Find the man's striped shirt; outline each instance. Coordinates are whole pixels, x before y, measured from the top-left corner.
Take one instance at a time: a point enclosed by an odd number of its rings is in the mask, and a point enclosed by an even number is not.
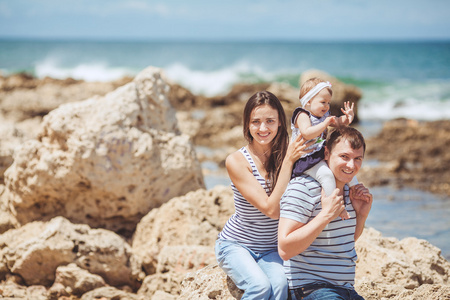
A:
[[[299,254],[284,262],[284,266],[288,279],[290,288],[298,288],[316,282],[325,282],[351,289],[353,288],[355,273],[355,264],[357,257],[355,249],[354,235],[356,224],[356,214],[349,198],[349,190],[347,184],[344,189],[344,196],[345,206],[351,218],[344,221],[339,217],[329,223],[310,246],[306,250]],[[291,180],[281,200],[281,208],[280,217],[291,219],[298,222],[306,224],[321,212],[321,187],[319,183],[311,177],[306,174]]]

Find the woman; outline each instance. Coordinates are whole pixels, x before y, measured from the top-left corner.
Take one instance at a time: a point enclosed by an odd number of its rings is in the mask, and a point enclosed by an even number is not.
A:
[[[244,109],[243,122],[243,131],[248,145],[229,155],[226,160],[226,167],[232,183],[236,211],[227,222],[219,236],[215,246],[216,257],[221,267],[225,272],[244,293],[242,299],[287,299],[287,281],[283,268],[281,259],[277,251],[277,233],[280,210],[279,202],[289,182],[294,162],[308,151],[304,150],[310,144],[305,144],[300,135],[293,143],[289,144],[289,138],[286,127],[286,119],[284,111],[280,102],[276,96],[269,92],[264,91],[254,94],[248,101]]]

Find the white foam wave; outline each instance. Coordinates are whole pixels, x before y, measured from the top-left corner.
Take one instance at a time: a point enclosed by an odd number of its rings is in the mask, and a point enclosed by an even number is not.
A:
[[[167,76],[171,80],[178,83],[191,90],[195,94],[201,94],[207,96],[214,96],[228,92],[232,85],[239,82],[256,80],[254,78],[269,80],[274,77],[257,66],[252,66],[246,62],[240,62],[228,67],[216,70],[207,71],[201,70],[192,70],[180,63],[175,63],[165,68],[164,69]]]
[[[112,81],[127,76],[131,76],[134,74],[131,70],[124,68],[116,68],[108,66],[108,64],[104,62],[86,63],[79,64],[74,67],[65,67],[56,59],[49,58],[37,63],[35,67],[35,73],[38,78],[49,77],[60,79],[64,79],[70,77],[78,80],[93,81]]]
[[[382,103],[362,103],[358,108],[358,115],[363,120],[388,120],[398,118],[404,118],[428,121],[437,120],[450,119],[450,103],[435,102],[433,103],[420,103],[414,102],[398,104],[390,102],[386,102]]]
[[[363,91],[364,96],[358,107],[358,113],[361,119],[368,120],[387,120],[401,117],[429,121],[433,120],[450,119],[450,82],[432,82],[434,81],[420,83],[408,82],[397,82],[397,83]]]

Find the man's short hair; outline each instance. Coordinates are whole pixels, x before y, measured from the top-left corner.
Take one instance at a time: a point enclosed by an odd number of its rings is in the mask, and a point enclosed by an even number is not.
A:
[[[358,149],[363,147],[363,153],[365,153],[366,147],[365,141],[363,135],[356,129],[352,127],[348,126],[342,126],[338,127],[330,133],[326,141],[326,146],[331,153],[334,146],[343,139],[345,139],[349,142],[352,149]]]

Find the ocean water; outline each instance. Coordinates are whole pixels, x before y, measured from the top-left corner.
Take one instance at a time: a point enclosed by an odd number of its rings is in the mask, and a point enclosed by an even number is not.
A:
[[[301,73],[310,69],[319,69],[327,72],[344,82],[358,86],[364,94],[359,104],[360,127],[366,136],[376,133],[383,121],[399,117],[427,120],[450,119],[450,41],[432,42],[319,42],[315,43],[271,41],[263,42],[180,42],[156,41],[150,42],[90,41],[0,40],[0,72],[5,75],[21,72],[27,72],[41,78],[48,76],[61,79],[69,77],[91,81],[107,81],[135,75],[150,65],[163,68],[167,78],[184,86],[194,93],[210,96],[226,93],[233,84],[240,82],[254,83],[272,81],[288,83],[297,88]],[[450,198],[409,189],[399,190],[378,187],[373,189],[375,200],[372,213],[367,222],[385,235],[400,238],[411,236],[426,239],[441,248],[445,257],[450,260]],[[208,189],[220,183],[228,186],[229,180],[223,172],[215,173],[217,166],[207,161],[203,166],[211,171],[205,180]]]
[[[31,73],[38,77],[72,78],[90,81],[109,81],[128,75],[133,76],[146,67],[151,65],[163,68],[168,78],[183,85],[195,93],[210,96],[225,93],[234,83],[276,81],[288,83],[297,88],[300,74],[309,69],[321,69],[345,82],[358,86],[363,92],[363,97],[360,103],[359,112],[363,121],[391,119],[399,116],[424,120],[450,119],[450,41],[444,42],[318,42],[314,43],[277,41],[271,42],[131,42],[96,41],[0,40],[0,71],[5,75],[23,71]]]

